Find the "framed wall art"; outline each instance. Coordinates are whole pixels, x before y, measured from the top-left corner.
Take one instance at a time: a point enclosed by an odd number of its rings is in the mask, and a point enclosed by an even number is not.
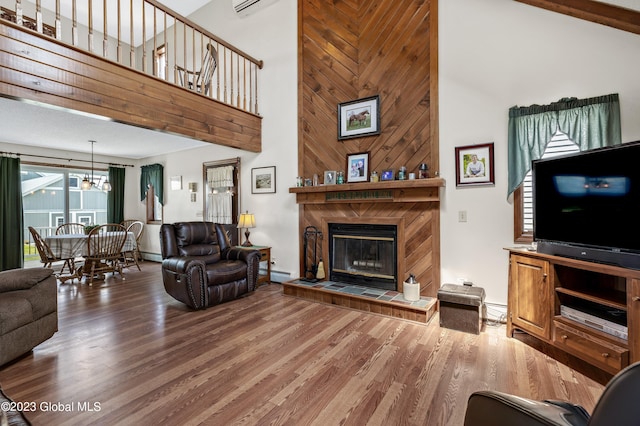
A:
[[[381,176],[381,181],[390,181],[394,180],[394,170],[392,169],[386,169],[388,170],[383,170]]]
[[[271,167],[251,168],[251,179],[252,185],[251,192],[255,194],[264,193],[276,193],[276,166],[269,166]]]
[[[456,167],[456,186],[477,185],[491,185],[495,184],[494,171],[494,143],[483,144],[455,147]]]
[[[380,134],[379,94],[368,98],[364,98],[348,102],[338,104],[338,139],[343,140],[353,138]]]
[[[369,152],[363,152],[365,153],[350,154],[347,156],[346,179],[347,183],[364,182],[368,181],[369,169]]]
[[[336,178],[337,172],[335,171],[325,171],[324,174],[324,182],[323,180],[324,185],[331,185],[336,184]]]

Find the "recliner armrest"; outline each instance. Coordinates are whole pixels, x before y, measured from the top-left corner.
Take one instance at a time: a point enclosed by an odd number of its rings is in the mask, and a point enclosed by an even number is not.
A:
[[[541,402],[493,391],[479,391],[473,393],[469,398],[464,422],[465,426],[511,425],[526,426],[586,426],[590,417],[582,407],[571,404],[563,404],[557,401]]]
[[[221,258],[228,260],[241,260],[250,264],[252,256],[256,256],[260,257],[260,252],[257,250],[246,249],[235,247],[229,247],[221,253]]]
[[[174,257],[163,260],[162,264],[162,268],[173,272],[179,274],[183,274],[187,272],[192,263],[196,262],[198,264],[204,263],[196,257],[185,256],[183,257]]]
[[[205,263],[196,257],[173,257],[162,261],[162,267],[163,281],[166,291],[175,298],[194,309],[205,309],[208,305],[208,298],[206,268]]]

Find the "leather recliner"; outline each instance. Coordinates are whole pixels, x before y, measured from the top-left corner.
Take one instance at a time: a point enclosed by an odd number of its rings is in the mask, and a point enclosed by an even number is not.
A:
[[[160,229],[161,254],[163,259],[162,266],[163,283],[168,294],[193,309],[202,309],[235,299],[254,290],[257,280],[260,255],[259,251],[231,246],[225,229],[222,225],[209,222],[180,222],[172,224],[163,224]]]
[[[464,422],[464,426],[494,426],[503,425],[536,426],[544,425],[577,426],[587,425],[592,426],[628,426],[640,424],[640,405],[637,398],[640,393],[640,361],[627,367],[614,376],[605,388],[591,415],[582,407],[568,402],[548,400],[544,401],[535,401],[495,391],[482,391],[474,392],[469,398]]]

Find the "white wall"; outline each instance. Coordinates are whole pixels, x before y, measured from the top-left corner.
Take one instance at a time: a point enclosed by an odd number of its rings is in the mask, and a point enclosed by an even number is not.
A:
[[[293,195],[288,193],[288,188],[295,185],[297,168],[297,0],[282,0],[247,18],[239,18],[232,7],[232,1],[212,1],[189,18],[216,35],[256,58],[264,61],[265,65],[259,76],[259,113],[263,116],[262,129],[262,153],[252,153],[214,145],[164,156],[150,157],[141,161],[140,165],[159,163],[165,166],[165,191],[164,222],[203,220],[195,214],[202,211],[202,164],[206,162],[237,157],[241,157],[241,181],[240,208],[255,214],[257,227],[251,230],[251,241],[257,245],[270,245],[276,262],[271,269],[297,276],[299,268],[298,237],[298,208]],[[276,194],[251,194],[251,168],[276,166]],[[127,194],[125,216],[144,217],[144,204],[139,201],[139,194]],[[158,226],[149,226],[142,244],[145,250],[159,254]],[[170,191],[168,183],[169,176],[182,175],[184,189],[180,191]],[[190,203],[187,185],[191,180],[199,183],[198,203]],[[137,187],[138,183],[127,181],[127,185]],[[139,180],[139,168],[135,179]]]
[[[516,105],[547,104],[565,97],[585,98],[613,93],[620,94],[622,130],[622,141],[640,140],[640,35],[630,33],[533,7],[510,0],[439,0],[440,172],[447,182],[442,203],[441,237],[442,282],[455,282],[459,278],[466,278],[485,288],[488,302],[507,304],[508,259],[504,247],[513,246],[513,202],[507,199],[507,135],[508,109]],[[456,189],[454,147],[488,142],[495,143],[495,186]],[[468,222],[458,223],[458,213],[461,209],[467,211]]]

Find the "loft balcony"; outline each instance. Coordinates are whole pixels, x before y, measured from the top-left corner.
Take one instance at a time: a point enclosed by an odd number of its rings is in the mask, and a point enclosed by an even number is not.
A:
[[[261,152],[261,117],[259,113],[258,96],[259,73],[263,62],[243,52],[194,23],[152,0],[38,0],[34,2],[0,0],[0,96],[43,104],[96,116],[123,123],[253,152]]]

